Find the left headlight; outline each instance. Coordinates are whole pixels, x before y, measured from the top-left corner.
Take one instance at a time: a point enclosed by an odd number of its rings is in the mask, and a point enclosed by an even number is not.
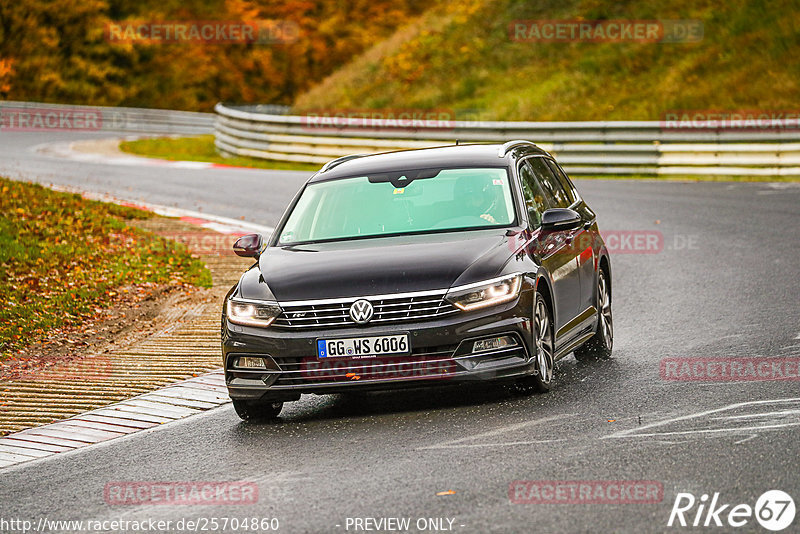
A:
[[[445,298],[454,305],[465,312],[481,308],[497,305],[511,301],[517,298],[521,290],[522,274],[508,276],[468,285],[451,288]]]
[[[273,302],[257,302],[229,299],[226,304],[226,313],[228,320],[232,323],[240,325],[259,327],[268,327],[282,311],[278,304]]]

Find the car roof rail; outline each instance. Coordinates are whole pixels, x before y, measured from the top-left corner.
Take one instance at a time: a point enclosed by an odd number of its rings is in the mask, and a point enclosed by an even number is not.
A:
[[[498,151],[498,157],[501,158],[505,157],[508,152],[513,148],[517,146],[524,145],[536,146],[533,142],[525,140],[513,140],[507,142],[502,145]]]
[[[342,163],[346,162],[346,161],[366,156],[369,154],[351,154],[331,160],[324,164],[322,168],[318,172],[323,173]]]

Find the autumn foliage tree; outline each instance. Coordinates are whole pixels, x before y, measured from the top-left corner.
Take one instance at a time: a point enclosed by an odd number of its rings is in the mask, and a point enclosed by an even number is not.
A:
[[[408,22],[431,4],[418,0],[212,0],[200,3],[188,3],[182,0],[27,0],[23,2],[0,0],[0,96],[7,99],[103,105],[119,105],[209,111],[217,101],[244,103],[290,103],[297,94],[306,90],[353,57]],[[284,43],[223,43],[191,42],[149,43],[110,40],[106,32],[108,24],[129,21],[254,21],[259,20],[288,21],[297,28],[297,39]]]

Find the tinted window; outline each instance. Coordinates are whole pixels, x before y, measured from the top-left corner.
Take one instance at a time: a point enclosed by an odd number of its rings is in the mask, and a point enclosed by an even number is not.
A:
[[[548,165],[544,162],[543,158],[535,157],[527,160],[531,167],[545,194],[545,198],[548,200],[552,207],[565,208],[569,207],[572,203],[560,182],[558,181]]]
[[[533,229],[538,228],[541,224],[541,217],[545,210],[551,207],[544,192],[531,167],[526,160],[520,167],[520,176],[526,208],[528,213],[530,227]]]
[[[553,161],[547,159],[547,163],[555,175],[565,192],[567,197],[570,201],[570,205],[574,203],[577,199],[571,184],[568,178],[561,168]]]

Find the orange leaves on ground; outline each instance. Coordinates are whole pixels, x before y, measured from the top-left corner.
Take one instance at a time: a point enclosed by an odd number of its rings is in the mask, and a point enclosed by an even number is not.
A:
[[[152,233],[127,226],[122,217],[137,218],[152,217],[148,212],[86,200],[77,195],[58,193],[36,185],[0,179],[0,268],[0,297],[6,305],[0,308],[0,357],[62,325],[80,323],[82,319],[96,315],[98,307],[107,305],[120,285],[163,284],[191,284],[210,285],[210,275],[201,262],[192,258],[185,246],[169,241]]]

